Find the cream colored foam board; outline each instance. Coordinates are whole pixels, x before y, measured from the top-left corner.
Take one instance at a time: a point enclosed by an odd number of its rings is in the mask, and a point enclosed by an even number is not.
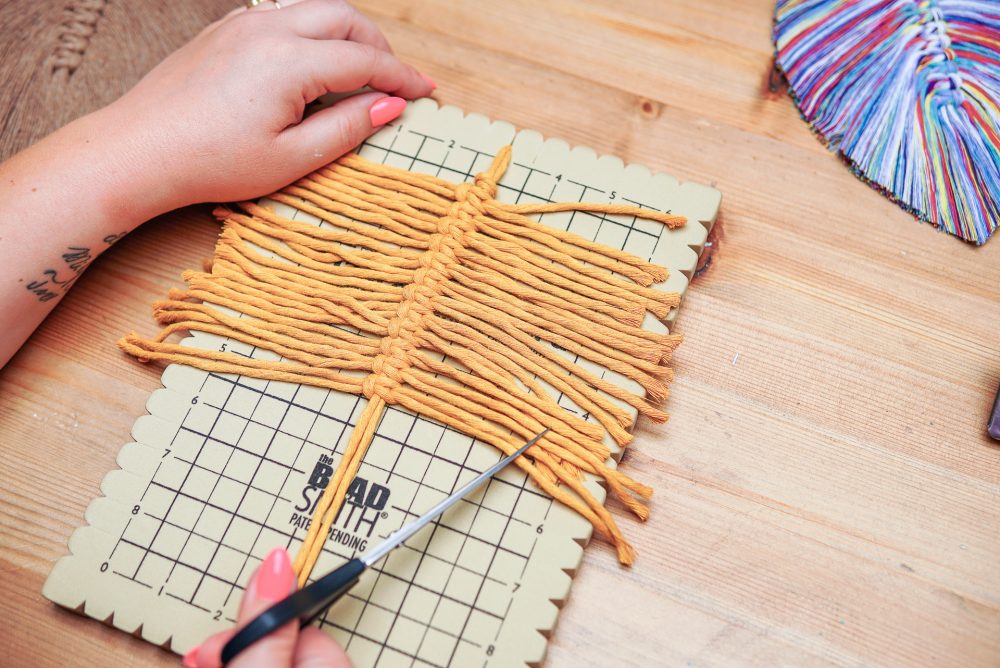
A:
[[[125,445],[86,514],[86,524],[71,536],[68,555],[57,562],[43,588],[50,600],[180,653],[233,623],[244,583],[269,550],[280,545],[296,551],[325,473],[335,467],[366,399],[317,388],[217,374],[171,364],[132,430],[133,442]],[[512,466],[393,553],[320,620],[320,625],[345,645],[356,666],[518,666],[539,664],[592,530],[589,523],[545,495]],[[501,181],[497,199],[510,202],[574,200],[629,203],[688,216],[688,225],[672,231],[652,221],[577,213],[544,214],[542,222],[639,255],[670,269],[670,277],[659,289],[684,293],[720,204],[719,192],[553,139],[425,100],[412,104],[404,116],[372,137],[359,151],[367,159],[460,182],[487,168],[499,147],[513,142],[513,162]],[[321,574],[370,547],[498,459],[496,449],[428,420],[390,406],[355,480],[355,492],[340,515],[314,573]],[[182,343],[277,360],[277,355],[212,335],[195,333]],[[588,364],[592,371],[636,392],[641,388],[627,379]],[[667,332],[676,310],[663,323],[648,314],[644,327]],[[271,202],[281,213],[318,224],[319,220]],[[606,492],[593,478],[587,486],[602,500]],[[578,414],[581,410],[563,397],[559,403]]]

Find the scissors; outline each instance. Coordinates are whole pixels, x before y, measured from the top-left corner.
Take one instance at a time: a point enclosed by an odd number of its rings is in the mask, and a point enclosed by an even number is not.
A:
[[[251,645],[296,619],[301,627],[309,624],[349,591],[358,581],[362,573],[457,502],[516,459],[548,432],[548,427],[510,455],[502,459],[436,505],[419,518],[395,531],[388,538],[362,557],[353,559],[267,609],[251,621],[231,638],[223,648],[221,656],[223,665],[227,664]]]

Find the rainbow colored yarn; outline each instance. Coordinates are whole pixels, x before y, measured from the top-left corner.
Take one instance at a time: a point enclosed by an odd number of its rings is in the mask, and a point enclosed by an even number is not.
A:
[[[777,63],[787,76],[793,97],[804,117],[833,150],[840,152],[859,176],[918,217],[970,242],[983,244],[998,226],[1000,207],[1000,0],[777,0],[774,34]]]

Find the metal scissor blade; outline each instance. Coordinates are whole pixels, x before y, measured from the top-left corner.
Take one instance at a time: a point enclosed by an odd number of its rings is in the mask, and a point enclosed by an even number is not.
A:
[[[546,434],[550,430],[546,428],[515,452],[501,460],[482,473],[448,497],[437,504],[423,515],[409,524],[402,527],[390,535],[387,539],[361,558],[366,566],[370,566],[422,528],[499,471],[508,465]]]
[[[297,619],[303,624],[309,623],[356,584],[363,571],[445,511],[456,502],[513,461],[550,430],[545,429],[511,455],[501,460],[438,504],[418,519],[396,531],[364,557],[353,559],[267,609],[242,628],[227,642],[222,651],[223,665],[227,663],[252,644]]]

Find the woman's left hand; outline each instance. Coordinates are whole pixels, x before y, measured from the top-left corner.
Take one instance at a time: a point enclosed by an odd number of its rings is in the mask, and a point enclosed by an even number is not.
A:
[[[148,73],[130,92],[100,112],[108,129],[127,145],[132,177],[145,179],[141,186],[144,197],[158,199],[157,210],[167,210],[195,202],[240,200],[265,195],[339,157],[403,111],[406,100],[429,95],[435,84],[395,56],[378,27],[344,0],[286,0],[278,10],[271,1],[250,9],[238,9],[210,26]],[[348,93],[366,87],[373,91],[353,96],[304,118],[306,104],[327,93]]]
[[[431,93],[434,83],[398,59],[373,23],[343,0],[286,0],[279,10],[271,1],[249,10],[241,7],[205,29],[191,41],[166,59],[117,102],[73,122],[0,166],[0,361],[0,369],[68,289],[85,266],[128,231],[154,216],[191,203],[241,200],[263,196],[336,159],[403,112],[407,100]],[[306,116],[306,105],[325,93],[347,93],[370,88]]]

